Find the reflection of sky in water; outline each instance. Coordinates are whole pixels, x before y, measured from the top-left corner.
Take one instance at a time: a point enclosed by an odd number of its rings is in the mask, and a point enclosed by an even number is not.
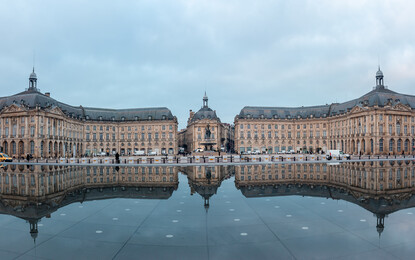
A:
[[[114,257],[118,259],[159,258],[188,259],[263,259],[356,258],[378,258],[382,259],[411,258],[415,250],[412,245],[415,240],[415,210],[410,207],[411,196],[405,195],[413,190],[408,188],[394,197],[387,205],[383,202],[379,204],[379,210],[395,208],[399,210],[385,217],[383,230],[379,236],[376,215],[364,208],[371,204],[367,197],[356,196],[357,187],[350,190],[331,187],[330,192],[314,183],[312,187],[304,182],[300,185],[281,183],[275,186],[275,179],[269,189],[263,180],[245,189],[240,181],[237,188],[234,180],[240,177],[240,170],[233,168],[212,171],[208,181],[204,171],[200,175],[195,167],[181,170],[187,174],[178,174],[178,189],[172,192],[168,199],[154,199],[116,198],[71,203],[51,213],[50,218],[44,217],[38,223],[38,231],[35,244],[31,236],[29,222],[11,215],[16,211],[4,212],[0,217],[0,259],[9,259],[21,256],[25,258],[42,257],[49,259],[89,259],[94,258],[105,259]],[[354,203],[348,201],[314,196],[319,189],[332,196],[357,197]],[[13,204],[13,197],[2,194],[2,208]],[[274,192],[274,196],[263,196],[267,192]],[[402,168],[402,181],[405,172]],[[28,208],[24,213],[31,214]]]

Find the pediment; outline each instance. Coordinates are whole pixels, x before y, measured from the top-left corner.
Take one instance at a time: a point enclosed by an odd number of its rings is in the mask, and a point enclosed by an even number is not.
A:
[[[61,109],[59,107],[55,106],[47,110],[47,112],[62,116],[66,116],[65,115]]]
[[[367,110],[367,108],[364,108],[360,106],[357,106],[353,107],[350,111],[350,113],[356,113]]]
[[[26,111],[26,109],[25,109],[20,106],[16,104],[10,104],[12,105],[3,108],[0,113],[2,114],[6,113],[10,113]]]
[[[411,111],[411,108],[408,106],[401,103],[399,103],[392,107],[393,110],[406,111]]]

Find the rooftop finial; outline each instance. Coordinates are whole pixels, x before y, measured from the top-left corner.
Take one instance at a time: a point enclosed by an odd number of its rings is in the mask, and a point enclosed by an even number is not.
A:
[[[203,98],[203,107],[208,107],[208,98],[206,92],[206,90]]]
[[[376,88],[381,87],[385,86],[384,85],[383,78],[383,73],[380,69],[380,65],[378,65],[378,71],[376,73]]]
[[[34,65],[32,71],[32,72],[29,77],[29,90],[37,90],[37,76],[35,72],[34,71]]]

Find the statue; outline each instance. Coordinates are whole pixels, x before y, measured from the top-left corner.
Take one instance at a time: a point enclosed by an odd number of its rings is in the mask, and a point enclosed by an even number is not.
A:
[[[205,139],[210,139],[211,138],[211,134],[210,125],[208,124],[205,130],[206,131],[205,135]]]

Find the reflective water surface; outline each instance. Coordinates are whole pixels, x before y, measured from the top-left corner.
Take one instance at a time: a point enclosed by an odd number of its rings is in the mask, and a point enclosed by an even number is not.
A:
[[[143,258],[198,259],[412,259],[415,252],[413,245],[415,241],[415,173],[413,160],[412,161],[378,162],[327,164],[284,164],[225,166],[160,167],[119,167],[6,166],[0,169],[0,259],[139,259]]]

